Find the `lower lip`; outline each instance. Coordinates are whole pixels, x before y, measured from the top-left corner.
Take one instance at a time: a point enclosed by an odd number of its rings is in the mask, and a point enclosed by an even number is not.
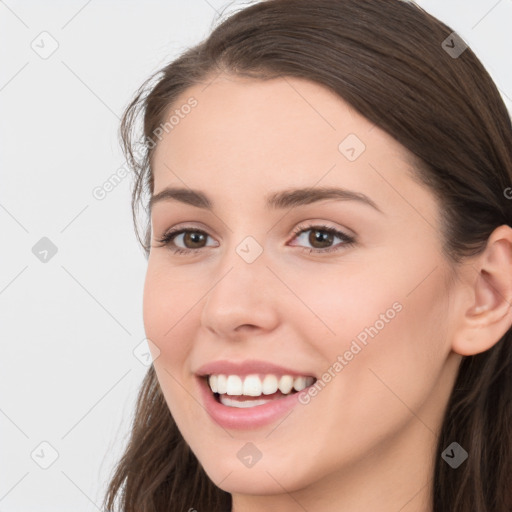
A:
[[[296,393],[277,399],[275,399],[265,404],[248,408],[239,408],[226,406],[216,400],[205,378],[198,378],[204,403],[206,410],[212,419],[223,428],[232,429],[249,429],[261,427],[271,424],[283,416],[294,407],[300,403],[299,398],[301,394],[307,394],[308,388]]]

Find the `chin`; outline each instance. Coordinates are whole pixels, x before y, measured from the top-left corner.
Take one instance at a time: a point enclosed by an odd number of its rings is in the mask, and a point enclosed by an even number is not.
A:
[[[237,457],[231,458],[209,455],[199,460],[209,478],[222,490],[232,494],[267,495],[282,494],[285,488],[287,492],[293,492],[302,489],[318,479],[318,473],[314,476],[307,473],[311,470],[304,465],[305,471],[298,470],[296,462],[271,455],[267,457],[264,456],[251,467],[246,467]]]

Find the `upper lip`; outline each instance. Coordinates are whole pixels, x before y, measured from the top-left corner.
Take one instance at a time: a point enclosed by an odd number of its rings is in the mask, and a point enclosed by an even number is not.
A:
[[[199,376],[203,377],[209,375],[216,374],[235,375],[244,376],[252,374],[266,374],[298,376],[305,376],[316,377],[309,372],[303,372],[281,366],[262,360],[252,360],[238,361],[219,360],[210,362],[197,369],[195,373]]]

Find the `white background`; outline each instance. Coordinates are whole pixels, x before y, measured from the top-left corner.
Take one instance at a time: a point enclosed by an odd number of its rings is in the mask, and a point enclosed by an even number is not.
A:
[[[138,86],[155,70],[209,33],[223,8],[228,12],[248,3],[215,0],[159,1],[0,1],[0,176],[1,263],[0,268],[0,392],[0,512],[98,511],[114,461],[120,456],[131,422],[135,396],[147,368],[135,355],[145,351],[142,317],[142,295],[146,260],[133,231],[130,207],[131,178],[126,178],[101,201],[91,194],[124,164],[117,137],[119,117]],[[512,111],[512,0],[419,0],[420,5],[456,30],[483,61]],[[32,248],[43,237],[50,238],[58,252],[44,264],[32,253]],[[31,48],[32,41],[51,49],[51,39],[41,44],[39,34],[45,30],[58,42],[58,49],[45,60]],[[47,469],[40,467],[51,463],[53,450],[59,455]]]

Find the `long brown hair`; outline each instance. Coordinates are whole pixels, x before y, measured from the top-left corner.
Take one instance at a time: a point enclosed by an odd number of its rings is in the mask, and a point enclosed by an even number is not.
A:
[[[154,192],[150,162],[159,126],[165,125],[167,112],[178,96],[194,84],[206,82],[222,72],[260,79],[291,76],[307,79],[331,89],[365,117],[390,134],[418,158],[415,176],[436,195],[442,206],[442,228],[445,256],[455,265],[465,257],[481,253],[491,232],[500,224],[512,225],[512,207],[504,192],[512,183],[512,129],[510,116],[493,81],[471,49],[465,48],[450,28],[413,3],[396,0],[267,0],[238,11],[220,23],[206,40],[188,50],[142,84],[123,116],[120,132],[125,155],[134,173],[132,208],[138,238],[148,257],[150,242],[150,218],[140,238],[136,213],[141,206],[148,212],[143,194]],[[511,512],[512,504],[512,330],[490,349],[477,355],[463,357],[445,414],[437,446],[432,498],[435,512]],[[213,484],[180,434],[163,397],[154,369],[150,367],[139,392],[129,443],[112,476],[104,502],[110,511],[117,502],[123,512],[231,511],[231,495]],[[440,456],[454,440],[469,452],[469,458],[455,471]],[[135,127],[141,114],[143,118],[143,140]]]

